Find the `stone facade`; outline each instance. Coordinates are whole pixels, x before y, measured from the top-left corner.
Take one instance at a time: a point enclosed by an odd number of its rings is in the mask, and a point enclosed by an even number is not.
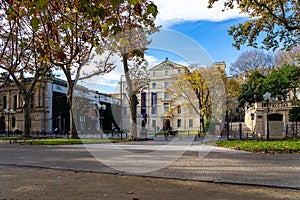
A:
[[[288,115],[290,109],[298,105],[292,102],[272,101],[268,103],[264,102],[257,102],[251,113],[254,113],[254,120],[247,119],[247,115],[249,119],[249,114],[244,115],[246,116],[245,122],[254,128],[254,132],[259,136],[265,138],[267,134],[267,130],[269,129],[269,135],[270,139],[282,138],[287,136],[291,136],[291,131],[290,127],[291,123],[289,122]]]
[[[44,132],[49,133],[57,132],[61,134],[67,134],[70,129],[70,118],[66,95],[67,89],[66,81],[58,79],[54,79],[42,82],[38,82],[31,96],[31,101],[30,105],[31,109],[30,118],[31,130],[31,134],[39,134]],[[117,124],[111,116],[112,109],[115,109],[113,105],[119,106],[120,102],[119,99],[95,91],[91,91],[86,88],[78,87],[74,93],[74,99],[77,97],[85,99],[84,104],[80,101],[74,101],[73,109],[75,114],[76,124],[78,129],[84,132],[89,129],[91,118],[89,110],[93,109],[102,114],[102,117],[97,116],[97,119],[105,129],[111,130],[113,123]],[[24,119],[22,106],[22,98],[15,84],[11,82],[11,83],[0,88],[0,133],[4,134],[9,132],[12,133],[21,133],[24,129]],[[28,89],[31,83],[31,79],[24,79],[22,82]],[[103,110],[97,105],[104,105],[107,109]],[[88,111],[79,113],[85,107],[87,107]],[[78,104],[78,108],[76,108],[76,104]]]
[[[137,109],[137,121],[138,129],[141,130],[143,119],[146,119],[146,129],[150,132],[157,132],[168,126],[167,128],[172,127],[172,130],[185,131],[190,131],[199,130],[200,124],[200,117],[192,107],[186,100],[176,97],[174,98],[170,93],[170,85],[174,83],[178,75],[182,73],[188,73],[188,67],[166,60],[150,69],[149,68],[150,76],[149,88],[142,92],[138,97],[139,103]],[[122,105],[122,128],[129,130],[130,128],[130,110],[127,98],[123,94]],[[124,79],[121,79],[120,84],[120,91],[124,93],[127,87]],[[215,65],[221,67],[224,72],[226,63],[222,62],[220,63],[215,63]],[[145,108],[142,110],[142,106]]]

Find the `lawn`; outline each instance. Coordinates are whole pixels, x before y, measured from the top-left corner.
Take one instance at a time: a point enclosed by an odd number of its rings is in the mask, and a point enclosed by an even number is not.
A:
[[[65,138],[45,139],[26,139],[22,137],[1,137],[0,140],[7,140],[19,142],[26,144],[37,145],[63,145],[82,144],[92,144],[107,143],[111,143],[124,142],[127,140],[123,139],[124,140],[118,139],[77,139]]]
[[[216,145],[220,147],[232,148],[233,149],[248,151],[253,152],[266,152],[281,153],[286,152],[291,153],[300,152],[300,139],[290,139],[288,140],[273,140],[269,141],[261,140],[232,140],[220,141],[216,142]]]

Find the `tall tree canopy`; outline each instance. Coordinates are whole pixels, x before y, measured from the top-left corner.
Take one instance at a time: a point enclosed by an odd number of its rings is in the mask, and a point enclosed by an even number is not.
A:
[[[277,98],[280,100],[287,100],[288,98],[291,100],[295,98],[297,98],[297,89],[298,91],[300,81],[299,76],[300,78],[300,72],[299,67],[295,66],[296,65],[292,65],[290,66],[284,66],[280,68],[276,69],[273,69],[271,73],[267,75],[264,81],[264,86],[265,90],[270,92],[273,95],[271,96]]]
[[[66,1],[50,0],[39,0],[35,1],[1,1],[1,6],[5,5],[6,10],[2,10],[1,15],[2,23],[0,28],[2,29],[1,37],[20,47],[20,52],[14,54],[20,57],[16,59],[2,51],[1,59],[7,57],[15,62],[23,67],[29,66],[27,60],[32,59],[34,64],[43,64],[42,69],[46,69],[44,66],[52,65],[62,70],[67,80],[68,88],[67,95],[70,112],[71,126],[71,137],[77,137],[76,129],[74,123],[72,109],[72,102],[74,86],[79,78],[82,67],[88,62],[94,48],[97,53],[102,53],[107,47],[110,50],[117,47],[117,42],[106,47],[105,42],[112,36],[115,36],[122,32],[138,28],[145,29],[149,34],[154,26],[154,20],[157,14],[157,8],[151,1],[145,0],[113,0],[101,1],[97,0],[85,1],[72,0]],[[139,51],[133,49],[122,51],[127,63],[127,58],[132,58],[133,53],[136,55],[142,55],[144,48],[135,48]],[[112,69],[113,65],[105,65],[96,74],[107,73]],[[20,28],[16,33],[10,33],[6,30],[17,27]],[[128,42],[122,38],[118,38],[119,44],[125,44]],[[7,49],[8,43],[2,40],[1,47]],[[20,71],[20,69],[14,69],[13,72]],[[133,37],[131,41],[137,41]],[[21,55],[26,59],[20,59]],[[19,36],[15,40],[15,35]],[[7,69],[12,69],[8,65]],[[90,73],[86,76],[90,77]]]
[[[211,94],[207,83],[203,77],[203,73],[204,69],[198,68],[186,74],[185,73],[179,74],[178,77],[173,78],[177,80],[172,84],[168,87],[168,93],[177,99],[182,99],[182,106],[191,106],[196,113],[199,117],[199,126],[200,124],[199,131],[201,132],[205,126],[205,121],[209,119],[211,115],[211,109],[212,103]]]
[[[158,13],[157,6],[148,0],[139,0],[135,1],[121,1],[117,9],[111,10],[110,11],[114,17],[115,26],[104,26],[105,29],[113,33],[113,37],[110,37],[106,44],[111,48],[121,57],[127,86],[127,91],[130,107],[130,117],[131,121],[130,130],[130,138],[132,139],[137,137],[137,107],[138,101],[137,96],[137,92],[142,90],[146,86],[148,81],[146,76],[147,72],[145,67],[147,63],[144,57],[144,53],[150,43],[147,37],[148,35],[153,33],[158,30],[154,22]]]
[[[247,104],[251,105],[251,104],[256,102],[257,101],[262,101],[263,99],[264,91],[265,93],[264,82],[265,76],[260,72],[256,70],[250,74],[246,83],[242,85],[242,93],[239,97],[239,102],[240,106],[243,106]]]
[[[259,71],[253,71],[248,78],[247,82],[242,85],[243,90],[241,95],[239,97],[239,102],[241,105],[250,104],[250,105],[255,102],[263,101],[263,96],[266,92],[270,92],[273,98],[280,100],[293,100],[297,99],[297,94],[300,82],[300,72],[299,67],[293,65],[290,66],[284,66],[280,68],[273,69],[269,74],[264,75]]]
[[[260,39],[262,39],[262,47],[268,49],[276,49],[282,47],[285,49],[290,49],[300,43],[300,8],[299,1],[293,0],[278,0],[274,1],[266,0],[225,0],[223,11],[234,8],[235,5],[240,9],[241,13],[247,14],[250,18],[244,22],[230,28],[229,33],[233,38],[235,42],[233,45],[238,49],[240,49],[241,45],[246,45],[255,47],[259,47]],[[215,2],[220,0],[209,0],[209,7],[212,7]]]
[[[33,22],[33,18],[31,13],[31,9],[33,5],[31,1],[18,1],[14,2],[10,1],[1,1],[0,6],[0,69],[7,71],[7,80],[12,79],[18,90],[23,103],[22,105],[24,120],[24,136],[30,136],[30,115],[31,109],[32,93],[36,86],[36,83],[45,79],[47,73],[50,72],[51,65],[44,59],[44,55],[39,50],[40,44],[39,39],[39,35],[36,29],[32,28]],[[26,84],[24,84],[25,75],[27,75]],[[12,109],[11,105],[8,109]]]
[[[233,74],[243,74],[250,71],[264,68],[267,69],[274,67],[274,56],[265,52],[261,50],[253,49],[255,50],[249,50],[244,52],[240,54],[236,61],[231,64],[230,68],[230,72]]]

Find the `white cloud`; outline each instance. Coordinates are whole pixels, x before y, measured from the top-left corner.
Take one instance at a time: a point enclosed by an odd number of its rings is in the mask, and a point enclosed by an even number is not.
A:
[[[210,9],[207,8],[208,4],[208,0],[174,0],[170,1],[162,0],[152,0],[158,7],[159,13],[157,17],[157,24],[165,26],[169,26],[183,21],[196,21],[201,20],[220,21],[232,18],[244,16],[239,14],[239,10],[237,8],[223,12],[221,11],[224,7],[224,2],[225,1],[221,0],[214,4],[214,7]]]
[[[118,82],[120,81],[121,75],[125,73],[124,72],[121,60],[118,56],[114,56],[113,60],[115,61],[116,67],[114,70],[106,74],[102,75],[98,75],[91,78],[87,80],[81,81],[80,80],[79,84],[89,88],[90,89],[108,93],[116,93],[119,91],[119,87]],[[148,62],[149,69],[150,68],[151,68],[163,61],[158,60],[154,57],[145,55],[145,57]],[[89,68],[87,67],[83,69],[89,70]],[[124,82],[124,78],[123,76],[123,80]]]

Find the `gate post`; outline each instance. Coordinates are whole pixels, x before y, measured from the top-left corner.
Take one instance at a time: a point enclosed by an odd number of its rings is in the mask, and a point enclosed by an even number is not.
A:
[[[242,137],[242,123],[240,121],[239,126],[239,138],[241,141]]]

